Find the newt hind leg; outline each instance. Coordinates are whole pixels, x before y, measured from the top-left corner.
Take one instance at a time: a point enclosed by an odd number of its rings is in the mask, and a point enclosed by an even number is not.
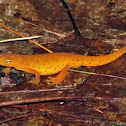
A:
[[[53,84],[58,84],[62,82],[65,78],[68,70],[70,68],[67,64],[66,68],[65,66],[58,75],[59,76],[53,77],[47,77],[49,78],[45,81],[48,82],[49,82]]]

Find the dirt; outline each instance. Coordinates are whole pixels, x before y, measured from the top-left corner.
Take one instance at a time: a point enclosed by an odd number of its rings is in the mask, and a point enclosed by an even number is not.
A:
[[[70,71],[64,81],[59,85],[52,85],[48,84],[44,81],[48,76],[41,77],[41,83],[38,85],[28,84],[27,81],[35,77],[33,75],[22,71],[18,71],[13,68],[10,75],[7,77],[1,72],[0,74],[1,78],[0,91],[0,103],[10,101],[37,98],[44,98],[48,97],[52,98],[59,97],[73,97],[86,98],[86,100],[74,100],[60,101],[44,102],[14,106],[0,107],[0,122],[3,126],[7,125],[34,126],[38,125],[47,126],[45,125],[54,126],[84,126],[117,126],[126,125],[126,86],[126,57],[124,54],[123,56],[109,64],[97,67],[81,67],[76,70],[80,70],[102,74],[124,77],[120,79],[116,77],[107,77],[100,75],[83,74]],[[42,45],[55,52],[67,52],[93,56],[107,54],[126,45],[125,40],[126,39],[125,28],[126,24],[125,20],[126,16],[125,8],[126,2],[122,0],[121,1],[97,0],[75,0],[66,0],[68,7],[69,7],[75,22],[81,34],[78,36],[74,31],[73,27],[66,10],[63,6],[60,0],[1,0],[0,3],[0,23],[4,24],[8,27],[26,36],[41,35],[44,37],[35,40]],[[36,45],[26,40],[24,41],[14,41],[5,43],[1,43],[0,50],[1,53],[8,53],[27,54],[29,55],[34,54],[49,53]],[[0,26],[0,27],[0,40],[20,37]],[[52,91],[49,89],[58,89],[63,87],[62,91]],[[49,91],[39,91],[45,89]],[[53,32],[54,33],[47,32],[46,30]],[[5,67],[1,66],[1,70]],[[20,93],[14,92],[16,91],[20,91]],[[4,119],[6,123],[3,123]]]

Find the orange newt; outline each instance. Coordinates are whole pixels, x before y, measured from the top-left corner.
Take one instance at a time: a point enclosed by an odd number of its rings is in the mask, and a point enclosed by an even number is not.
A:
[[[51,75],[60,72],[57,77],[49,77],[46,81],[54,84],[58,84],[62,82],[65,78],[66,75],[69,68],[77,68],[81,66],[99,66],[104,65],[109,63],[126,53],[126,46],[117,51],[110,54],[98,56],[85,56],[72,53],[50,53],[46,54],[28,55],[10,54],[2,54],[0,57],[0,65],[5,66],[7,67],[2,71],[8,74],[12,66],[18,70],[24,71],[30,73],[35,74],[35,80],[29,82],[36,84],[38,84],[40,81],[40,75]]]

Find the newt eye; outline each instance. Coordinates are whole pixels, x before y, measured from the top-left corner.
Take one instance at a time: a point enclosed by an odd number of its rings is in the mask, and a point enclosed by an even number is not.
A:
[[[11,63],[11,60],[6,60],[7,63]]]

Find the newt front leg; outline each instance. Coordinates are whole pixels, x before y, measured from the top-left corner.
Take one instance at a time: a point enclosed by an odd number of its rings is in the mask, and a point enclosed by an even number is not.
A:
[[[35,74],[35,79],[30,81],[28,81],[28,83],[37,84],[39,84],[40,80],[40,73],[38,71],[28,68],[20,68],[20,69],[17,67],[15,68],[19,70],[25,69],[26,72],[33,74]]]
[[[7,76],[10,71],[11,67],[7,67],[3,69],[2,72],[5,73],[6,78]]]

